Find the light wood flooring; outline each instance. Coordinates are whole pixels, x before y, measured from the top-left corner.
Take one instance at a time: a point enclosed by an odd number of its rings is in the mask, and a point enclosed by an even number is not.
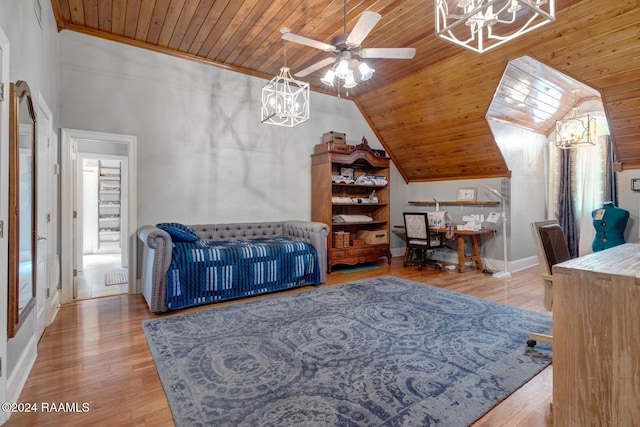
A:
[[[141,295],[120,295],[76,302],[62,306],[54,322],[46,330],[38,346],[38,358],[21,395],[20,402],[41,403],[78,403],[80,411],[84,402],[88,403],[88,412],[57,412],[14,413],[5,426],[174,426],[173,419],[141,326],[143,320],[159,317],[150,313]],[[335,271],[329,275],[326,286],[387,274],[543,313],[543,287],[538,267],[514,273],[512,279],[496,279],[468,267],[464,273],[438,271],[428,267],[419,272],[416,267],[403,268],[401,258],[394,258],[390,266],[383,259],[377,263],[378,268],[346,274]],[[550,413],[552,370],[550,366],[518,390],[475,423],[473,427],[500,426],[550,427]],[[213,308],[215,304],[190,310]]]

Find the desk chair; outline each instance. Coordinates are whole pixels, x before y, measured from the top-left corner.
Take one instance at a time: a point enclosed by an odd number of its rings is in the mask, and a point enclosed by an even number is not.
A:
[[[557,220],[548,220],[531,223],[531,229],[537,249],[539,262],[545,287],[544,302],[544,308],[552,312],[553,284],[552,269],[553,265],[569,260],[571,258],[565,236]],[[552,336],[543,334],[534,333],[530,333],[527,343],[530,347],[534,347],[538,341],[550,344],[552,344]]]
[[[433,249],[444,248],[444,238],[442,233],[432,233],[429,227],[427,212],[403,212],[406,235],[406,243],[408,253],[403,262],[403,267],[414,263],[415,256],[419,255],[418,270],[421,270],[424,265],[428,263],[432,265],[438,269],[442,269],[442,266],[434,260],[426,258],[426,252]]]

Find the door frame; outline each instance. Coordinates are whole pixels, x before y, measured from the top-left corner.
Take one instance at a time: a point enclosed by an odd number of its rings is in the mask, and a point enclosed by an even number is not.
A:
[[[123,144],[127,147],[127,164],[128,180],[127,189],[128,195],[127,199],[126,226],[126,237],[127,241],[129,278],[128,293],[138,293],[136,265],[137,253],[136,235],[137,225],[137,136],[72,129],[62,128],[61,133],[61,234],[61,303],[68,303],[74,300],[73,290],[78,276],[74,276],[74,256],[76,252],[74,232],[76,218],[74,216],[76,196],[75,194],[77,152],[78,141],[85,140]]]

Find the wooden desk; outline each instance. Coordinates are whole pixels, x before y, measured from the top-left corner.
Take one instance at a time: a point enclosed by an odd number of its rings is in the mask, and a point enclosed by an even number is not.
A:
[[[481,258],[480,248],[478,236],[492,234],[496,231],[492,229],[483,229],[475,231],[467,230],[461,230],[451,229],[457,241],[457,255],[458,259],[457,268],[457,272],[464,272],[465,262],[472,261],[476,263],[476,269],[480,270],[484,269]],[[466,255],[465,250],[465,238],[469,238],[473,252],[471,255]],[[436,228],[430,227],[431,232],[438,233],[447,233],[449,228]],[[404,225],[397,225],[393,228],[405,230]],[[405,252],[405,257],[408,255]]]
[[[553,426],[640,426],[640,244],[624,244],[556,265],[552,268],[553,274]]]

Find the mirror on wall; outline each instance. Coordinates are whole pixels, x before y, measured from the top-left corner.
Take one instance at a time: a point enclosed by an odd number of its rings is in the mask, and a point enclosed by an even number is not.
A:
[[[35,305],[36,279],[35,263],[37,234],[35,221],[36,217],[36,163],[36,117],[31,92],[25,80],[10,84],[10,136],[9,159],[9,261],[8,278],[9,282],[8,309],[8,338],[14,337]]]

